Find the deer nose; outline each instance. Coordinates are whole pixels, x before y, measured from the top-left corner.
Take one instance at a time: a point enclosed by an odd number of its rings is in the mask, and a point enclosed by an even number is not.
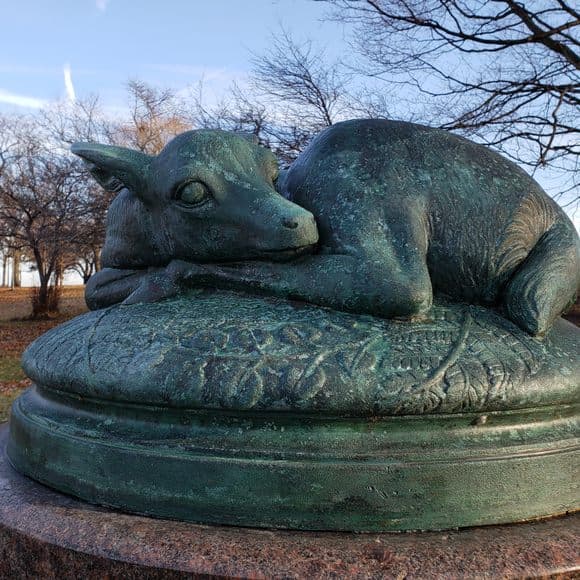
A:
[[[295,218],[284,218],[282,221],[282,225],[286,228],[291,229],[295,229],[297,228],[299,224],[297,219]]]

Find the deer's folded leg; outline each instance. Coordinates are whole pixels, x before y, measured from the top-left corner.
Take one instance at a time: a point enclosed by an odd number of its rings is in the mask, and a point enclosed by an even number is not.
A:
[[[174,296],[184,289],[186,276],[191,277],[191,269],[195,271],[196,265],[183,261],[175,260],[165,267],[134,270],[124,269],[106,268],[93,275],[88,282],[85,293],[85,299],[89,308],[95,310],[121,303],[125,305],[144,302],[154,302]]]
[[[190,286],[218,287],[252,292],[303,301],[340,310],[371,314],[387,318],[420,316],[430,308],[432,300],[432,290],[426,267],[399,275],[367,257],[346,255],[316,255],[285,264],[266,262],[244,262],[226,265],[206,264],[192,266],[184,278]]]
[[[543,235],[519,267],[505,288],[504,301],[508,317],[519,326],[532,335],[544,335],[551,327],[555,318],[573,304],[576,298],[580,279],[579,275],[580,249],[577,236],[572,225],[564,222],[558,222]]]
[[[154,302],[175,296],[180,293],[182,289],[181,285],[163,269],[155,271],[151,271],[142,277],[138,286],[123,302],[124,305],[139,303]]]
[[[108,268],[98,272],[90,278],[85,291],[85,299],[89,309],[96,310],[120,303],[131,304],[142,302],[155,302],[175,295],[180,291],[180,287],[175,277],[168,274],[165,268],[151,268],[147,270],[128,270]]]

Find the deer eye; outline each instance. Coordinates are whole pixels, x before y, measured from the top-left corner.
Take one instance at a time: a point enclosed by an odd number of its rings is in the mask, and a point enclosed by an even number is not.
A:
[[[186,183],[178,188],[175,195],[175,199],[180,202],[187,205],[193,206],[202,204],[210,198],[210,192],[206,185],[198,181],[192,181]]]

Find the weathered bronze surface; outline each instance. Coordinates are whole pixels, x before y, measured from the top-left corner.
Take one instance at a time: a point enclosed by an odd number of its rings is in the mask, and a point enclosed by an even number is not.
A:
[[[453,304],[434,306],[429,319],[421,322],[386,320],[344,313],[300,303],[216,291],[198,292],[155,304],[139,304],[96,311],[81,316],[43,335],[25,353],[22,364],[28,376],[41,386],[83,398],[190,409],[254,410],[360,416],[441,414],[467,412],[482,413],[577,403],[580,356],[579,330],[567,321],[559,320],[551,333],[542,340],[535,339],[496,313],[482,307]],[[55,364],[56,353],[67,364]]]
[[[339,123],[321,133],[280,178],[273,154],[238,136],[220,131],[194,131],[180,135],[155,158],[120,148],[91,144],[77,144],[72,150],[88,162],[102,184],[122,188],[111,210],[103,263],[108,269],[92,278],[86,298],[93,309],[119,302],[151,301],[177,293],[183,285],[223,286],[298,299],[325,306],[388,318],[422,316],[430,310],[433,292],[471,303],[501,306],[507,317],[531,334],[544,334],[564,309],[573,303],[580,281],[580,240],[568,217],[523,170],[489,149],[444,131],[408,123],[383,120],[358,120]],[[287,264],[271,262],[307,251],[318,241],[315,254]],[[238,261],[258,257],[266,260],[219,266],[199,262]],[[294,204],[274,192],[274,180],[278,189]]]
[[[9,455],[18,469],[47,484],[91,501],[142,513],[193,521],[256,526],[367,531],[445,528],[521,520],[574,510],[578,500],[578,378],[580,374],[579,330],[561,319],[543,341],[533,338],[502,317],[480,307],[461,305],[436,306],[430,322],[390,321],[344,313],[308,305],[219,292],[202,292],[154,304],[119,306],[86,314],[40,337],[24,355],[24,368],[38,386],[14,404]],[[55,352],[66,364],[54,365]]]
[[[272,154],[237,135],[200,130],[178,136],[156,159],[119,148],[83,144],[75,147],[104,186],[120,190],[110,212],[103,270],[88,284],[87,301],[94,310],[44,335],[26,351],[22,364],[36,386],[15,403],[8,452],[16,468],[46,484],[88,500],[142,513],[201,522],[302,529],[371,531],[437,529],[517,521],[578,510],[580,331],[557,316],[574,299],[579,277],[578,237],[567,217],[525,173],[493,152],[447,133],[407,123],[353,120],[327,129],[279,178]]]

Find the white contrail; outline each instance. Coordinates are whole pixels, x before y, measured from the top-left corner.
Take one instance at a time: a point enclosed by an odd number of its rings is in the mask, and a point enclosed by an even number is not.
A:
[[[21,107],[38,109],[44,107],[49,103],[46,100],[30,96],[15,94],[0,88],[0,103],[4,103]]]
[[[64,81],[67,97],[69,101],[75,103],[76,97],[74,86],[72,80],[71,68],[69,64],[65,64],[63,68],[64,76]]]
[[[96,0],[96,6],[98,10],[103,12],[106,10],[109,0]]]

